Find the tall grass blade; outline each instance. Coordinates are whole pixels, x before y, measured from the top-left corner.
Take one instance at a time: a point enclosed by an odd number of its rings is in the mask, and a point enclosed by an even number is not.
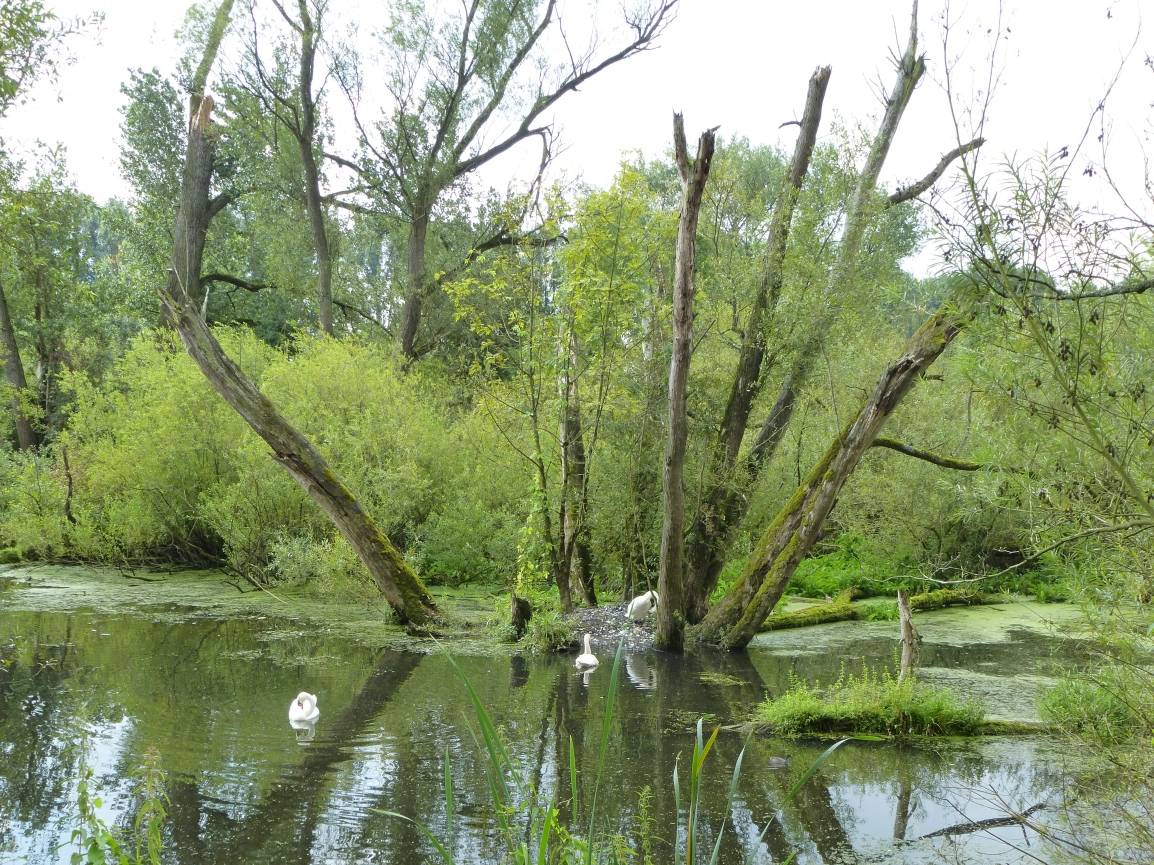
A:
[[[513,772],[513,767],[502,741],[487,711],[468,678],[450,654],[448,660],[462,681],[470,698],[490,763],[493,793],[498,805],[503,809],[509,806],[512,798],[507,775]]]
[[[609,688],[602,717],[601,733],[593,791],[590,801],[587,840],[585,860],[586,865],[593,865],[593,831],[599,788],[608,751],[609,741],[615,714],[620,669],[623,655],[623,641],[619,641],[610,676]]]
[[[569,775],[571,798],[571,808],[572,814],[576,815],[578,807],[578,794],[577,767],[574,744],[572,736],[570,734],[568,743],[569,747]]]
[[[807,769],[800,779],[791,787],[787,794],[787,798],[793,799],[800,790],[816,773],[821,767],[842,745],[851,740],[851,736],[838,741],[825,750]]]
[[[444,753],[444,789],[446,821],[446,831],[449,842],[452,843],[454,831],[455,800],[450,752],[448,745],[446,745]]]
[[[743,747],[735,763],[727,800],[725,813],[722,820],[709,861],[709,865],[715,865],[718,861],[722,839],[724,835],[725,823],[732,813],[743,761],[746,751],[746,747]]]
[[[372,810],[378,813],[406,821],[418,828],[429,840],[441,858],[445,865],[454,865],[454,861],[450,853],[440,840],[422,823],[407,816],[396,812],[378,809],[373,808]]]

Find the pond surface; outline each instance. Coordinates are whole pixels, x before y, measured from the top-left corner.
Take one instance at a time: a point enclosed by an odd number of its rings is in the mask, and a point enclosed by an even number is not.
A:
[[[434,646],[421,653],[382,649],[380,635],[355,637],[344,614],[326,619],[289,601],[188,602],[190,584],[206,598],[230,598],[220,576],[142,575],[158,583],[76,568],[8,572],[16,584],[0,591],[0,865],[68,863],[81,762],[92,767],[106,821],[128,826],[137,803],[132,777],[149,751],[157,755],[169,801],[165,862],[183,865],[434,862],[437,854],[414,826],[380,812],[393,811],[423,820],[466,863],[500,859],[470,697],[448,658]],[[825,746],[758,738],[749,743],[732,815],[721,844],[721,863],[782,862],[796,850],[798,863],[1054,861],[1052,849],[1020,827],[977,830],[966,824],[1049,803],[1034,819],[1051,817],[1075,771],[1059,747],[1041,738],[1018,737],[965,742],[854,742],[837,752],[793,799],[785,794]],[[671,776],[679,756],[684,773],[698,716],[709,725],[742,722],[765,692],[779,693],[791,678],[830,680],[845,666],[892,663],[896,623],[847,623],[761,636],[748,656],[634,654],[625,657],[596,818],[597,836],[640,851],[642,834],[651,840],[654,863],[673,863],[678,834]],[[601,646],[602,667],[586,678],[574,672],[571,658],[459,655],[456,662],[487,706],[526,782],[550,794],[560,786],[562,818],[569,818],[569,742],[580,767],[579,826],[586,822],[614,650]],[[1071,643],[1046,634],[1043,619],[1074,614],[1061,608],[1011,604],[1003,609],[940,611],[919,616],[926,674],[987,695],[997,715],[1028,719],[1037,687],[1077,653]],[[723,731],[706,770],[702,833],[710,847],[721,822],[741,734]],[[301,689],[317,693],[322,716],[313,730],[293,730],[286,719],[289,701]],[[447,756],[455,790],[457,815],[449,838],[443,789]],[[171,581],[181,582],[182,606],[165,600]]]

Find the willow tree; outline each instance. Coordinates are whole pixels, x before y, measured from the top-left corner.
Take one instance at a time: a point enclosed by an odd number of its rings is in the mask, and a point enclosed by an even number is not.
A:
[[[559,17],[557,0],[468,0],[455,12],[436,17],[416,0],[396,4],[387,34],[386,54],[391,58],[384,85],[392,102],[378,121],[358,120],[362,158],[353,159],[330,153],[330,159],[356,172],[369,208],[397,216],[407,227],[403,302],[395,332],[405,357],[412,360],[428,347],[417,345],[423,309],[437,283],[428,279],[428,241],[435,214],[451,189],[458,188],[475,172],[527,141],[540,141],[542,167],[549,161],[552,126],[546,115],[566,96],[611,67],[651,47],[672,16],[677,0],[646,0],[625,15],[629,34],[623,44],[602,51],[594,36],[586,45],[569,44],[568,29]],[[474,238],[471,249],[517,241],[503,226],[483,237]],[[568,61],[557,67],[547,60],[546,47],[556,41],[567,49]],[[358,83],[347,70],[341,81],[356,106]],[[465,258],[470,249],[461,249],[458,258]]]
[[[162,292],[162,300],[185,348],[213,387],[271,448],[272,454],[338,528],[365,565],[382,595],[405,624],[425,625],[439,618],[439,613],[428,592],[400,554],[331,469],[316,447],[287,421],[272,402],[222,349],[187,289],[199,285],[206,237],[212,219],[232,201],[227,193],[211,196],[216,147],[224,130],[212,122],[213,98],[206,94],[206,83],[231,16],[233,0],[224,0],[218,8],[189,91],[190,116],[179,204],[174,226],[171,268]]]
[[[4,3],[0,15],[0,119],[26,98],[32,85],[38,80],[54,76],[60,62],[62,42],[87,24],[98,20],[98,15],[89,20],[62,20],[39,0],[12,0]],[[27,407],[29,400],[27,380],[5,287],[0,280],[0,361],[3,365],[5,380],[11,392],[10,401],[18,448],[29,449],[36,445],[36,436]],[[0,180],[0,202],[6,205],[15,187],[9,175],[4,144],[0,139],[0,165],[5,171]],[[7,229],[4,236],[11,242],[13,233]]]
[[[295,143],[300,157],[300,196],[303,200],[313,246],[317,276],[316,298],[320,329],[331,336],[333,332],[333,254],[327,215],[326,197],[321,190],[323,149],[320,132],[320,109],[324,86],[316,84],[318,47],[323,37],[325,20],[329,5],[328,0],[297,0],[295,14],[279,0],[272,0],[275,8],[292,33],[292,43],[278,45],[278,56],[296,61],[295,74],[286,79],[275,70],[269,71],[261,54],[257,28],[255,23],[248,44],[249,65],[244,84]]]

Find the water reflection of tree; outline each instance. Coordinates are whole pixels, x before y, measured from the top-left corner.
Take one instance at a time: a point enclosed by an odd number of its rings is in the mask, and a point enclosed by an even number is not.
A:
[[[74,746],[75,720],[82,697],[68,687],[79,666],[73,648],[73,627],[70,619],[60,633],[50,626],[55,623],[39,617],[23,616],[18,622],[8,621],[14,632],[22,635],[20,640],[0,645],[0,728],[3,732],[4,759],[0,761],[0,832],[9,833],[15,823],[36,830],[48,827],[71,796],[79,770],[79,752]],[[0,834],[0,847],[8,848],[16,839]]]
[[[318,825],[331,785],[331,776],[335,769],[349,759],[351,745],[364,731],[369,722],[384,708],[397,690],[419,665],[424,656],[413,653],[383,653],[376,668],[347,707],[331,721],[326,720],[325,737],[314,740],[296,765],[286,769],[259,803],[242,820],[230,821],[225,838],[209,839],[210,853],[202,862],[230,865],[251,860],[256,851],[263,850],[277,863],[310,862]]]

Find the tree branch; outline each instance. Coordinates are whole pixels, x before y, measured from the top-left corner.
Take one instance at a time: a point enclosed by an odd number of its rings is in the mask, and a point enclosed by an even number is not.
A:
[[[453,178],[461,177],[504,152],[525,138],[543,132],[543,127],[531,127],[535,120],[568,92],[577,90],[584,83],[608,67],[648,48],[654,39],[659,35],[671,16],[678,0],[661,0],[658,6],[644,21],[631,23],[637,36],[630,44],[596,64],[581,71],[575,71],[550,93],[540,95],[523,118],[518,128],[502,141],[466,160],[459,162],[453,170]],[[499,103],[511,74],[524,59],[525,51],[514,58],[509,69],[509,75],[503,78],[494,97],[462,137],[456,149],[457,156],[463,154],[464,148],[474,137]],[[527,41],[526,48],[530,48],[539,38],[550,19],[554,3],[550,2],[543,20]]]
[[[877,438],[870,446],[889,449],[917,459],[925,461],[943,468],[967,472],[999,468],[992,465],[962,460],[940,455],[913,447],[889,438]]]
[[[985,138],[978,137],[967,143],[954,148],[943,156],[935,167],[923,178],[905,187],[900,188],[889,196],[889,205],[895,205],[916,198],[930,188],[942,175],[953,161],[965,154],[977,149],[985,143]]]
[[[267,283],[259,283],[246,280],[242,278],[219,272],[212,272],[201,276],[200,282],[202,286],[214,282],[218,282],[227,284],[244,289],[251,292],[257,292],[270,287]]]

